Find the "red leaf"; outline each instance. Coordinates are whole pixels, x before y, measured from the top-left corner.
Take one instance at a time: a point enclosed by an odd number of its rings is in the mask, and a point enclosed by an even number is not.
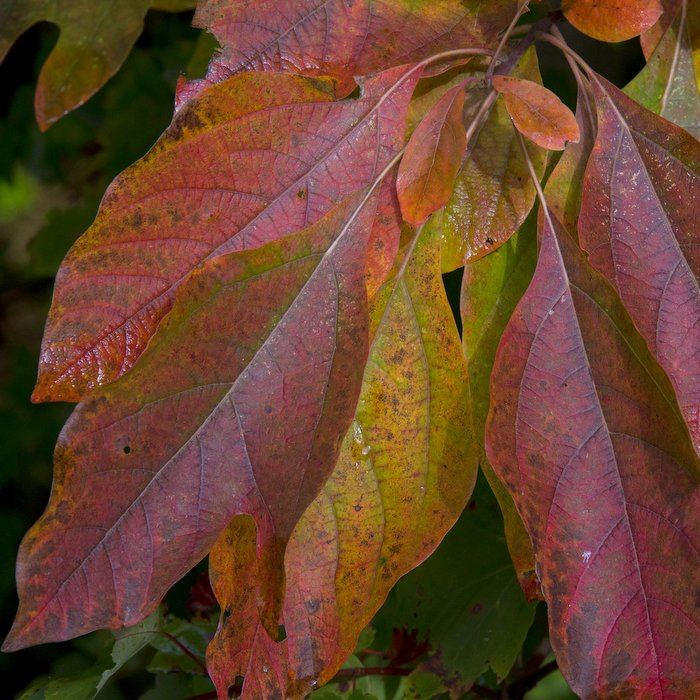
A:
[[[286,0],[282,3],[277,0],[203,0],[198,6],[194,22],[196,26],[210,29],[224,49],[211,62],[206,78],[179,86],[178,105],[190,99],[206,84],[216,83],[237,72],[249,70],[289,71],[315,75],[330,75],[337,79],[339,94],[346,95],[355,88],[354,76],[370,74],[384,68],[418,60],[447,49],[488,45],[507,25],[517,10],[517,0],[490,0],[486,3],[469,0],[432,0],[428,3],[411,0],[386,0],[382,2],[371,0]]]
[[[563,0],[562,9],[567,19],[581,31],[592,37],[603,41],[616,42],[632,38],[651,28],[664,11],[660,0]]]
[[[509,487],[532,538],[550,618],[550,635],[559,665],[573,690],[582,697],[689,698],[700,694],[700,652],[697,641],[700,618],[697,603],[698,542],[700,535],[700,466],[677,412],[662,389],[666,384],[606,282],[590,269],[571,239],[558,225],[557,235],[548,224],[544,227],[540,256],[533,281],[515,311],[501,341],[492,376],[492,404],[487,432],[487,451],[492,464]]]
[[[253,562],[254,552],[241,541],[241,532],[251,524],[236,520],[210,553],[212,582],[223,611],[218,630],[207,652],[207,666],[222,699],[238,676],[244,676],[243,698],[296,697],[331,679],[355,647],[359,633],[372,619],[397,579],[423,561],[434,549],[462,511],[474,484],[478,455],[470,424],[469,389],[458,336],[440,273],[440,241],[426,230],[406,252],[402,263],[373,299],[370,318],[373,337],[354,423],[344,440],[336,467],[316,500],[309,506],[292,535],[286,555],[287,587],[283,619],[287,639],[278,645],[260,630],[257,588],[261,577]]]
[[[18,560],[19,613],[4,647],[10,650],[41,642],[66,639],[97,628],[134,624],[154,609],[170,586],[205,555],[234,514],[250,513],[256,521],[263,624],[276,635],[284,585],[283,562],[285,546],[299,518],[323,485],[335,463],[342,439],[353,417],[367,351],[367,317],[364,278],[364,250],[376,206],[375,197],[358,211],[355,197],[303,232],[256,250],[229,254],[209,261],[179,289],[173,309],[137,365],[120,380],[95,390],[77,407],[61,433],[55,453],[55,485],[47,510],[23,541]]]
[[[696,447],[700,450],[700,289],[698,285],[700,270],[700,247],[698,243],[697,213],[700,209],[700,144],[687,132],[646,110],[599,76],[592,82],[598,109],[598,134],[585,175],[579,229],[581,245],[589,253],[591,262],[616,288],[625,306],[651,350],[670,378]]]
[[[404,218],[409,224],[420,225],[435,211],[447,203],[452,193],[456,176],[460,169],[463,156],[466,150],[466,129],[463,118],[463,112],[467,86],[464,82],[447,91],[426,115],[412,134],[399,168],[397,190]]]
[[[95,222],[69,252],[59,271],[42,347],[39,377],[32,400],[78,400],[88,388],[116,379],[134,364],[172,303],[175,290],[188,273],[209,259],[231,251],[255,247],[314,223],[343,197],[369,185],[402,146],[407,105],[418,76],[417,72],[393,89],[407,69],[399,67],[365,81],[360,99],[331,103],[328,82],[282,74],[243,74],[210,88],[180,112],[149,154],[114,180],[104,199]],[[372,235],[384,240],[384,250],[395,251],[397,243],[385,238],[398,235],[398,224],[390,227],[381,218],[382,232]]]
[[[552,150],[562,150],[568,142],[578,142],[580,135],[578,125],[575,117],[556,95],[546,88],[532,81],[496,74],[493,78],[493,86],[496,91],[504,95],[505,103],[511,118],[519,131],[541,147]]]

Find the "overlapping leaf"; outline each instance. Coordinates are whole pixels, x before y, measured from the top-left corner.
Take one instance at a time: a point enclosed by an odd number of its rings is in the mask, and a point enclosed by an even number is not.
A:
[[[663,8],[660,0],[563,0],[562,9],[567,19],[581,31],[597,39],[614,42],[626,40],[639,35],[653,26],[662,14]]]
[[[461,512],[473,486],[477,457],[471,436],[466,374],[455,326],[440,277],[439,242],[424,233],[394,277],[383,286],[372,304],[373,339],[355,420],[345,439],[335,471],[294,532],[286,555],[287,591],[283,620],[287,639],[278,645],[260,630],[256,587],[260,582],[246,530],[253,528],[251,520],[235,520],[210,555],[212,580],[223,609],[219,630],[208,652],[208,666],[222,699],[238,676],[245,676],[242,696],[253,698],[298,695],[329,679],[350,654],[362,629],[370,620],[398,578],[421,562],[436,546]]]
[[[467,360],[468,374],[476,435],[483,437],[489,405],[489,381],[497,346],[508,320],[530,281],[534,270],[537,253],[534,216],[531,216],[518,232],[496,251],[478,260],[467,263],[464,268],[460,304],[463,331],[462,336],[464,353]],[[530,599],[539,595],[531,541],[515,508],[512,498],[493,471],[483,449],[480,449],[480,465],[501,507],[508,546],[521,586]]]
[[[365,247],[376,209],[376,197],[363,204],[352,197],[304,232],[255,250],[219,256],[194,273],[178,292],[174,308],[139,363],[120,380],[94,391],[77,407],[61,433],[55,453],[55,483],[48,509],[26,536],[18,557],[19,612],[4,648],[15,649],[35,643],[69,638],[93,629],[133,624],[154,609],[170,586],[204,556],[235,514],[250,513],[257,525],[257,558],[261,573],[261,620],[275,638],[284,588],[283,557],[287,541],[307,505],[315,498],[335,464],[342,438],[353,417],[367,351],[367,317],[364,272]]]
[[[328,81],[283,74],[247,73],[210,87],[181,111],[150,153],[118,177],[107,192],[94,225],[77,242],[61,265],[42,346],[39,378],[33,400],[78,400],[87,388],[113,380],[129,369],[142,352],[162,318],[171,307],[175,289],[190,272],[206,260],[227,252],[258,246],[317,221],[336,202],[371,183],[403,144],[405,112],[418,72],[398,84],[406,70],[398,67],[365,81],[360,99],[330,103],[333,96]],[[383,250],[396,251],[399,232],[388,192],[384,216],[378,218],[372,244],[383,241]],[[390,258],[372,269],[381,276],[392,262]]]
[[[488,424],[487,451],[494,467],[507,484],[531,535],[550,616],[550,634],[559,664],[572,688],[581,696],[670,698],[694,697],[700,690],[700,655],[697,648],[698,614],[694,573],[700,564],[697,545],[700,534],[700,467],[667,381],[655,364],[608,284],[591,268],[555,219],[557,234],[548,223],[544,226],[539,260],[532,283],[516,309],[498,349],[491,386],[492,406]]]
[[[613,284],[643,337],[671,380],[696,447],[700,449],[700,252],[697,236],[697,212],[700,205],[700,144],[685,131],[647,111],[599,76],[592,83],[598,110],[598,135],[585,174],[579,230],[581,245],[589,254],[591,263]]]
[[[291,0],[281,3],[276,0],[203,0],[198,6],[194,24],[214,33],[224,49],[212,60],[206,79],[180,86],[178,102],[182,103],[197,93],[202,86],[222,79],[242,70],[281,70],[318,75],[333,75],[337,80],[339,94],[348,94],[355,86],[354,76],[371,74],[378,70],[428,57],[440,51],[462,47],[487,45],[505,28],[516,11],[517,0],[438,0],[417,3],[413,0],[359,0],[349,3],[344,0]]]
[[[575,117],[554,93],[540,85],[531,81],[502,75],[494,75],[493,86],[496,91],[503,95],[506,107],[517,129],[531,140],[543,148],[562,151],[567,142],[578,142],[580,134]]]
[[[467,138],[463,115],[467,86],[464,81],[447,91],[428,112],[412,134],[400,165],[397,182],[397,191],[404,219],[410,224],[419,225],[424,223],[428,216],[441,207],[449,200],[467,145]]]
[[[666,28],[643,70],[624,90],[627,94],[645,107],[684,128],[696,137],[700,137],[700,48],[700,5],[680,3],[672,22]]]
[[[433,667],[439,667],[454,686],[468,687],[490,669],[501,679],[508,674],[519,653],[534,616],[535,605],[528,603],[519,587],[504,541],[498,506],[485,481],[480,478],[468,507],[431,558],[399,582],[373,624],[378,627],[391,627],[416,631],[420,641],[426,640],[436,657]]]
[[[499,247],[517,230],[527,216],[533,205],[535,194],[512,122],[502,101],[497,101],[489,116],[468,150],[467,157],[457,177],[453,195],[434,224],[440,226],[445,242],[443,248],[443,263],[445,271],[459,268],[468,260],[476,259]],[[541,82],[535,51],[530,48],[524,55],[512,74],[532,81]],[[539,174],[543,175],[547,152],[533,144],[528,144],[528,150]]]
[[[79,106],[97,91],[120,67],[141,32],[146,11],[152,6],[158,9],[178,10],[191,8],[194,3],[175,0],[99,0],[92,2],[85,0],[5,0],[0,6],[0,62],[4,58],[15,40],[26,30],[37,22],[48,21],[57,24],[61,30],[58,42],[45,63],[40,75],[35,98],[35,111],[40,127],[44,130],[66,113]]]

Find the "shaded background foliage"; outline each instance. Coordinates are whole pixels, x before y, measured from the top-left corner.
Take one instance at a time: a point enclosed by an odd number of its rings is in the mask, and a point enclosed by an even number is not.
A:
[[[119,172],[143,155],[166,127],[172,115],[175,80],[184,72],[193,78],[203,73],[214,44],[211,38],[191,26],[192,13],[169,14],[150,11],[147,16],[145,30],[122,68],[97,95],[42,134],[35,123],[32,100],[39,69],[56,41],[58,29],[46,23],[35,26],[20,38],[0,68],[0,343],[0,603],[2,635],[9,629],[15,608],[14,561],[21,536],[43,511],[51,480],[52,446],[71,408],[64,404],[29,404],[42,332],[56,269],[72,242],[90,225],[106,187]],[[423,651],[413,638],[401,638],[394,628],[424,628],[441,617],[436,605],[446,600],[454,601],[453,619],[467,621],[481,613],[485,596],[516,584],[500,528],[500,514],[485,484],[480,483],[463,517],[435,555],[401,582],[377,617],[372,648],[420,655]],[[42,646],[0,656],[3,695],[10,698],[40,674],[65,675],[89,666],[111,635],[104,631],[69,643]],[[606,47],[605,53],[591,48],[601,46],[572,31],[568,39],[592,66],[618,85],[625,85],[644,64],[636,40]],[[100,695],[104,698],[137,697],[153,684],[153,676],[144,671],[148,658],[138,655]],[[575,88],[560,56],[548,46],[539,48],[544,81],[573,107]],[[484,590],[476,582],[454,591],[454,566],[469,571],[485,559],[502,557],[501,580],[490,580]],[[520,656],[521,671],[546,647],[545,604],[539,604]],[[186,618],[193,614],[191,591],[201,567],[176,586],[166,601],[170,610]],[[161,677],[148,697],[187,697],[200,692],[176,674]],[[560,676],[549,676],[527,697],[572,697]],[[458,311],[461,270],[444,276],[450,303]],[[441,641],[444,653],[459,656],[465,648],[445,630]],[[469,540],[476,527],[494,540],[476,548]],[[375,693],[376,678],[356,684],[359,691]],[[488,649],[488,619],[481,628],[482,639],[473,645]],[[484,659],[469,657],[463,664],[478,672]],[[468,552],[455,564],[445,564],[452,550]],[[494,687],[494,673],[484,681]]]

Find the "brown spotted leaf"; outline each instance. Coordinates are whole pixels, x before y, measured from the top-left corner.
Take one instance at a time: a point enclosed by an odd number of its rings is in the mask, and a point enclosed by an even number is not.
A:
[[[61,433],[55,453],[55,482],[49,506],[22,543],[18,560],[19,613],[4,648],[15,649],[41,642],[66,639],[97,628],[132,625],[154,609],[169,587],[206,554],[235,514],[251,514],[257,526],[257,557],[263,584],[259,593],[264,627],[275,635],[284,587],[283,552],[295,525],[332,470],[343,437],[354,415],[367,351],[367,316],[363,256],[378,202],[374,196],[362,206],[354,196],[305,231],[252,251],[232,253],[210,260],[178,289],[173,309],[139,362],[122,378],[89,394],[77,407]]]
[[[110,186],[93,225],[76,243],[61,265],[43,341],[35,400],[78,400],[87,389],[116,379],[131,367],[143,351],[159,323],[172,306],[175,290],[193,269],[217,255],[261,245],[313,223],[341,199],[369,185],[403,145],[405,112],[418,73],[400,82],[406,70],[398,67],[366,80],[360,98],[334,103],[328,81],[283,74],[245,73],[211,87],[178,112],[171,125],[148,155],[120,175]],[[373,242],[389,253],[397,248],[398,227],[391,192],[387,191]],[[373,274],[381,276],[391,259],[374,264]]]
[[[467,85],[462,82],[446,92],[426,115],[412,134],[400,164],[397,181],[397,191],[403,217],[409,224],[420,225],[434,212],[449,200],[467,144],[463,114]]]
[[[284,0],[202,0],[198,5],[194,23],[214,34],[223,48],[211,61],[206,79],[180,85],[177,104],[182,104],[207,84],[219,82],[234,73],[249,70],[289,71],[315,75],[331,75],[336,79],[339,95],[349,94],[355,87],[355,76],[368,75],[384,68],[422,59],[442,51],[463,47],[491,46],[498,33],[507,27],[517,8],[518,0],[433,0],[426,2],[411,0],[353,0]]]
[[[223,609],[219,629],[207,652],[208,667],[222,700],[237,676],[245,676],[243,698],[299,696],[330,679],[354,648],[360,631],[367,625],[396,581],[430,554],[459,516],[473,488],[477,455],[471,439],[467,378],[457,333],[440,275],[439,242],[425,231],[393,277],[380,289],[371,306],[372,342],[355,420],[345,439],[334,473],[295,529],[286,555],[287,589],[283,619],[287,640],[276,645],[260,629],[253,550],[241,543],[241,532],[252,524],[236,520],[212,551],[210,559],[212,582]]]
[[[496,91],[503,95],[507,110],[517,129],[535,143],[546,149],[555,150],[563,150],[567,142],[578,142],[580,137],[578,125],[573,114],[555,94],[543,86],[531,81],[503,75],[494,75],[493,86]]]
[[[477,259],[502,245],[521,225],[532,208],[535,193],[513,124],[503,103],[499,99],[492,109],[487,119],[468,147],[466,159],[457,177],[452,196],[433,224],[441,229],[444,238],[443,251],[443,264],[445,272],[463,266],[466,261]],[[535,50],[531,48],[524,55],[513,72],[514,76],[541,83]],[[529,142],[526,147],[540,177],[544,172],[548,152]]]
[[[562,9],[567,19],[579,30],[592,37],[603,41],[616,42],[632,38],[641,34],[652,27],[663,13],[663,7],[660,0],[563,0]]]
[[[670,378],[696,448],[700,449],[700,249],[698,243],[697,213],[700,207],[700,144],[685,131],[646,110],[602,78],[597,77],[592,82],[598,110],[598,134],[585,174],[579,223],[579,238],[593,265],[613,284],[649,348]]]
[[[655,364],[608,283],[589,266],[572,239],[554,219],[557,234],[548,223],[543,230],[539,259],[533,280],[510,321],[498,348],[491,385],[492,402],[487,431],[487,451],[492,464],[508,487],[531,536],[550,619],[550,636],[560,668],[574,691],[582,697],[687,698],[700,694],[700,651],[697,644],[700,620],[697,602],[698,543],[700,539],[700,467],[667,381]]]
[[[52,2],[45,0],[4,0],[0,5],[0,63],[16,39],[31,26],[41,21],[53,22],[60,28],[59,38],[55,47],[49,55],[40,73],[35,99],[36,118],[43,131],[65,114],[84,103],[119,69],[142,30],[145,13],[152,5],[158,9],[178,10],[194,6],[192,2],[153,0],[56,0]]]

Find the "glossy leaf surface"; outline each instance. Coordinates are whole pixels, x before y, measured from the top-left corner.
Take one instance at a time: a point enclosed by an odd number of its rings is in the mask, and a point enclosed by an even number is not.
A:
[[[4,648],[15,649],[35,643],[69,638],[100,627],[116,627],[135,623],[155,608],[168,588],[206,554],[234,514],[249,513],[257,524],[257,558],[264,584],[260,593],[264,627],[275,636],[284,589],[283,560],[285,546],[299,518],[321,489],[337,458],[340,442],[353,417],[367,351],[367,315],[363,257],[377,202],[374,198],[363,206],[347,201],[303,233],[256,250],[219,256],[194,273],[178,294],[173,310],[139,363],[125,377],[90,394],[76,409],[62,431],[55,453],[55,483],[48,509],[26,536],[18,557],[19,612]]]
[[[443,252],[443,264],[445,272],[463,266],[465,261],[477,259],[502,245],[519,227],[527,216],[533,205],[535,194],[512,122],[502,101],[497,101],[485,122],[468,148],[467,157],[457,177],[453,194],[442,213],[440,225],[444,239]],[[515,76],[541,83],[535,51],[531,48],[525,54],[514,71]],[[532,144],[528,144],[528,150],[540,177],[544,172],[547,152]]]
[[[563,150],[567,142],[577,142],[580,136],[577,122],[574,116],[555,94],[543,86],[528,80],[495,74],[493,78],[493,86],[496,91],[503,95],[506,107],[517,129],[535,143],[544,148],[552,150]]]
[[[179,97],[180,103],[190,98],[204,85],[221,80],[236,72],[248,70],[280,70],[317,75],[332,75],[337,81],[339,94],[346,95],[355,88],[355,76],[370,74],[385,68],[419,60],[445,50],[489,45],[501,30],[505,29],[516,10],[517,0],[432,0],[428,3],[409,0],[389,0],[382,2],[367,0],[288,0],[283,3],[272,0],[204,0],[198,6],[194,24],[212,32],[223,47],[222,52],[212,60],[206,79],[182,86]]]
[[[454,321],[441,283],[438,241],[425,233],[391,280],[382,287],[372,303],[372,343],[355,420],[345,439],[334,472],[295,530],[286,553],[287,591],[283,620],[287,638],[279,645],[260,632],[255,590],[259,582],[252,561],[254,554],[241,535],[252,523],[236,520],[211,553],[212,581],[224,611],[217,634],[208,651],[208,666],[222,699],[237,676],[246,676],[242,696],[252,698],[298,693],[329,680],[353,649],[359,634],[373,616],[398,578],[419,564],[435,548],[465,506],[474,482],[477,454],[472,441],[466,375]]]
[[[550,618],[550,636],[561,669],[574,691],[583,697],[691,698],[699,691],[700,659],[696,642],[699,622],[694,574],[700,564],[697,545],[700,534],[700,467],[666,381],[653,362],[608,284],[589,267],[569,236],[557,224],[558,236],[548,224],[543,231],[540,254],[534,278],[508,325],[497,354],[491,386],[492,403],[487,433],[487,449],[492,465],[507,484],[531,535]]]
[[[244,74],[214,86],[179,111],[170,127],[147,156],[120,175],[108,189],[94,224],[75,244],[61,266],[43,341],[39,377],[33,400],[78,400],[87,389],[119,377],[132,366],[171,307],[176,288],[190,272],[206,260],[231,251],[255,247],[312,224],[342,198],[370,185],[402,145],[405,113],[417,73],[389,92],[406,71],[399,67],[367,80],[360,99],[330,103],[333,96],[328,81],[281,74]],[[398,236],[398,224],[391,224],[391,207],[378,222],[390,235],[385,248],[392,249],[391,234]]]
[[[598,40],[614,42],[626,40],[639,35],[653,26],[664,11],[660,0],[563,0],[562,9],[567,19],[582,32]]]
[[[463,114],[467,85],[459,84],[446,92],[425,116],[411,136],[400,164],[397,182],[397,190],[404,220],[413,225],[420,225],[435,211],[445,204],[451,196],[456,176],[460,168],[463,156],[467,146],[466,131]]]
[[[698,280],[700,272],[700,248],[697,244],[697,212],[700,205],[700,144],[686,132],[641,107],[603,79],[598,77],[593,83],[598,112],[598,134],[585,174],[579,230],[581,245],[589,254],[591,263],[613,283],[640,332],[671,380],[696,447],[700,449],[700,290]]]

